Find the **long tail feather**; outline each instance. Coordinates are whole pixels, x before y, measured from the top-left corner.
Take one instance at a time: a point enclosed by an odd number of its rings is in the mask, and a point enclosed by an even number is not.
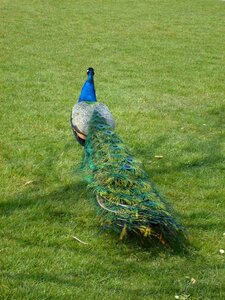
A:
[[[89,126],[89,131],[85,145],[85,155],[84,164],[87,168],[89,186],[94,192],[99,213],[104,224],[110,226],[114,229],[120,232],[120,239],[123,239],[126,234],[130,232],[136,233],[147,239],[155,237],[163,244],[182,243],[187,240],[186,232],[183,226],[177,221],[171,208],[166,201],[162,199],[144,171],[143,171],[139,162],[133,158],[130,152],[119,137],[98,112],[94,110]]]

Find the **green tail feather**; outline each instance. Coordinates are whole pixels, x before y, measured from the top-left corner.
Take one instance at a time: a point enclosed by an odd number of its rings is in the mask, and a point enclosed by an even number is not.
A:
[[[177,222],[171,209],[167,203],[162,199],[150,181],[147,175],[142,169],[139,162],[133,158],[131,154],[122,141],[109,125],[107,125],[104,118],[95,110],[89,125],[89,131],[85,145],[85,153],[84,164],[87,168],[88,172],[88,185],[93,191],[96,197],[97,205],[103,224],[108,225],[121,233],[120,238],[122,239],[128,232],[134,232],[146,238],[156,237],[163,243],[181,243],[187,240],[185,229]]]

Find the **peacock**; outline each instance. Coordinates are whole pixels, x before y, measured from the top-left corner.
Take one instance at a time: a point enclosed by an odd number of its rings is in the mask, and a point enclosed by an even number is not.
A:
[[[134,234],[141,237],[142,241],[157,239],[163,244],[172,245],[184,245],[188,240],[187,233],[185,229],[178,221],[170,205],[161,196],[153,183],[143,169],[141,163],[133,157],[130,151],[119,136],[115,131],[115,122],[112,114],[107,106],[102,103],[97,102],[94,83],[94,68],[87,68],[87,79],[83,86],[78,102],[73,106],[71,117],[71,123],[73,132],[77,140],[84,148],[84,157],[82,163],[83,168],[85,169],[88,186],[93,192],[98,215],[99,215],[102,225],[114,229],[119,235],[119,240],[123,240],[127,236]]]

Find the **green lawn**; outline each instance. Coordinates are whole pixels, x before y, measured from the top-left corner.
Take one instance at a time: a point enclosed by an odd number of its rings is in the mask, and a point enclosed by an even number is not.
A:
[[[0,299],[76,299],[157,300],[184,299],[218,300],[225,299],[225,254],[220,254],[219,249],[225,249],[225,191],[224,187],[225,95],[225,2],[217,0],[190,0],[88,1],[82,0],[73,1],[1,0],[1,67],[2,97],[0,107],[0,193],[0,268]],[[118,236],[111,232],[102,230],[96,215],[92,199],[79,168],[83,149],[75,142],[71,133],[69,121],[71,108],[77,100],[89,66],[94,66],[96,73],[95,78],[98,99],[109,106],[117,122],[117,131],[138,159],[143,162],[144,168],[155,183],[161,193],[174,207],[189,232],[192,246],[187,254],[176,254],[166,248],[153,245],[145,247],[130,239],[118,245]],[[84,245],[74,240],[73,235],[88,243]],[[162,155],[163,159],[156,159],[155,155]]]

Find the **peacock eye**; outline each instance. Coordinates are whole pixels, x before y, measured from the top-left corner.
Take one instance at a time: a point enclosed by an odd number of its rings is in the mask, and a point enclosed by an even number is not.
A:
[[[127,159],[126,159],[129,163],[133,162],[133,159],[131,157],[127,157]]]
[[[107,135],[113,135],[113,132],[109,130],[106,130],[105,133]]]
[[[102,129],[106,128],[105,127],[105,125],[103,124],[97,124],[97,126],[96,127],[101,130]]]
[[[116,150],[120,150],[122,148],[117,145],[113,145],[112,147],[111,145],[111,149]]]
[[[122,169],[125,170],[132,170],[132,167],[129,165],[122,165]]]

